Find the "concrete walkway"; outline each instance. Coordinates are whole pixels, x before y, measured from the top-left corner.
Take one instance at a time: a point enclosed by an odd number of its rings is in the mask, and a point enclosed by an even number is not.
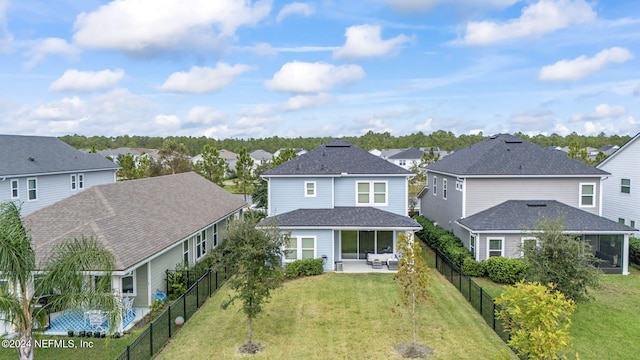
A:
[[[367,265],[366,261],[362,260],[356,260],[350,261],[346,260],[342,261],[343,265],[343,273],[396,273],[398,270],[388,270],[387,265],[382,265],[381,269],[373,269],[371,265]]]

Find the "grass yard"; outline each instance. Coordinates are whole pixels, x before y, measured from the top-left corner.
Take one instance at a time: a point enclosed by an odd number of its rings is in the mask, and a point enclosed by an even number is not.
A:
[[[254,323],[254,341],[262,344],[266,348],[251,359],[401,359],[392,346],[409,342],[411,338],[408,319],[399,317],[390,311],[398,295],[398,289],[392,278],[393,274],[347,274],[327,273],[322,275],[288,282],[274,293],[270,303],[265,306],[264,311]],[[511,354],[507,347],[453,287],[435,271],[432,281],[432,292],[435,305],[426,307],[419,318],[419,341],[435,350],[434,359],[495,359],[500,353]],[[161,354],[159,359],[198,358],[223,359],[247,358],[236,350],[247,341],[247,323],[239,304],[225,311],[220,309],[220,304],[230,291],[225,286],[195,314]]]

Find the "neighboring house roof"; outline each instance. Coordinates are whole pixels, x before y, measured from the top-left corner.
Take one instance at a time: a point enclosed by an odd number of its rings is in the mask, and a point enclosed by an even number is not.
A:
[[[120,167],[100,154],[87,154],[75,149],[62,141],[54,137],[9,135],[0,135],[0,177],[15,176],[20,176],[83,171],[115,170]]]
[[[408,148],[396,154],[395,154],[388,157],[388,159],[421,159],[424,154],[424,152],[418,149],[414,148]]]
[[[600,176],[610,174],[577,160],[572,159],[557,151],[542,147],[509,134],[497,134],[469,147],[455,151],[454,153],[426,166],[427,170],[463,176]]]
[[[156,160],[160,159],[159,149],[139,148],[134,148],[133,150],[137,151],[141,154],[140,155],[146,154],[147,156]]]
[[[252,152],[248,155],[255,160],[268,161],[272,160],[273,156],[272,154],[266,151],[260,149],[252,151]]]
[[[231,160],[237,160],[238,154],[231,151],[225,149],[221,149],[219,152],[219,156],[224,159],[228,161]]]
[[[528,230],[535,230],[538,222],[541,218],[552,219],[562,217],[565,231],[578,232],[606,232],[610,233],[621,232],[633,232],[635,229],[625,225],[573,207],[554,200],[510,200],[463,219],[456,220],[459,224],[473,231],[506,231],[510,232]]]
[[[619,154],[623,152],[626,148],[630,147],[634,143],[640,139],[640,133],[638,133],[621,147],[614,152],[599,164],[596,166],[599,168],[603,165],[605,164],[613,158],[614,158]]]
[[[73,237],[86,236],[95,236],[112,251],[115,257],[117,270],[122,271],[135,265],[192,235],[196,232],[238,210],[246,205],[244,201],[220,187],[193,172],[127,181],[112,184],[98,185],[39,210],[25,217],[24,224],[30,230],[38,264],[51,252],[53,246]]]
[[[116,149],[107,149],[98,151],[97,153],[105,157],[109,156],[110,157],[116,161],[119,155],[130,154],[134,156],[138,156],[141,155],[141,152],[137,150],[126,147],[120,147]]]
[[[274,224],[281,228],[298,228],[311,227],[316,228],[321,227],[332,228],[364,228],[371,229],[375,228],[414,229],[421,229],[421,226],[414,220],[406,216],[396,214],[371,207],[337,207],[330,209],[299,209],[267,218],[260,222],[259,226]]]
[[[272,176],[336,175],[353,174],[372,175],[396,175],[411,176],[411,172],[381,158],[371,154],[361,148],[339,139],[335,139],[327,143],[265,172],[263,176],[267,177]]]
[[[380,157],[387,159],[388,158],[394,155],[403,151],[405,149],[382,149],[381,152]]]

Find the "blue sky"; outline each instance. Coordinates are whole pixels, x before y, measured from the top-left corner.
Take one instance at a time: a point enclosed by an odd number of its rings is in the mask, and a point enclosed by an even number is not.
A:
[[[637,134],[640,130],[640,1],[530,0],[320,0],[316,1],[166,0],[51,0],[0,0],[0,133],[58,136],[68,134],[94,135],[201,136],[220,138],[338,136],[387,131],[396,136],[422,131],[426,133],[442,129],[459,134],[477,133],[522,132],[529,134]]]

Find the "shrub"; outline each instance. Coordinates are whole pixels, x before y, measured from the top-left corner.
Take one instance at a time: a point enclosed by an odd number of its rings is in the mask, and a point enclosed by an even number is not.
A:
[[[310,259],[296,260],[285,265],[285,277],[291,279],[296,278],[302,276],[310,276],[322,274],[324,270],[323,267],[323,258],[317,258],[315,259]]]
[[[420,215],[413,218],[424,228],[416,233],[416,235],[425,241],[428,246],[441,252],[455,264],[461,268],[466,258],[471,258],[471,254],[464,246],[461,240],[455,236],[452,232],[446,230],[439,227],[429,220]]]
[[[502,257],[492,257],[487,260],[484,263],[488,275],[491,280],[497,283],[509,284],[513,284],[524,279],[526,275],[527,265],[522,259],[513,259]]]
[[[465,259],[473,259],[470,257],[470,253],[466,248],[454,245],[450,245],[444,249],[444,252],[450,260],[460,268],[462,268],[463,262],[464,264]]]
[[[461,270],[469,276],[474,277],[482,277],[486,276],[486,271],[484,262],[479,262],[470,257],[464,259]]]
[[[640,238],[630,238],[629,243],[629,257],[630,261],[638,265],[640,265]]]

